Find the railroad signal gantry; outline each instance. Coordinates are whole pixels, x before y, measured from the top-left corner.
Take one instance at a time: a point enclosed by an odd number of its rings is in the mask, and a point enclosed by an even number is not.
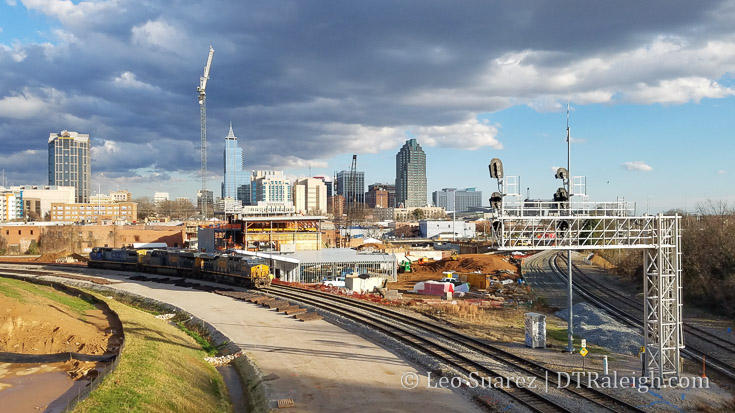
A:
[[[598,249],[643,249],[644,271],[644,321],[645,365],[647,370],[663,380],[674,377],[678,379],[681,373],[680,352],[683,347],[682,314],[681,255],[680,216],[650,215],[636,215],[634,205],[623,200],[612,202],[589,202],[584,191],[566,194],[557,192],[554,201],[541,201],[523,200],[520,195],[518,177],[504,177],[502,163],[496,158],[490,163],[490,176],[498,181],[498,192],[493,193],[490,201],[496,212],[492,225],[492,236],[499,250],[575,250]],[[563,176],[559,179],[571,180],[573,188],[584,184],[584,178]]]

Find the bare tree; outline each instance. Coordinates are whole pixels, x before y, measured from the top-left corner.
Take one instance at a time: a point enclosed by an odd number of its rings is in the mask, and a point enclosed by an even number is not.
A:
[[[133,202],[137,203],[137,210],[138,220],[142,221],[146,218],[156,213],[156,206],[154,202],[148,197],[140,197],[133,199]]]

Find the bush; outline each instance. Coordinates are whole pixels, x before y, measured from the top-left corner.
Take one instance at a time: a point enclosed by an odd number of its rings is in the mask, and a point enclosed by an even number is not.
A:
[[[39,247],[36,241],[32,240],[28,248],[25,253],[27,255],[39,255],[40,253]]]

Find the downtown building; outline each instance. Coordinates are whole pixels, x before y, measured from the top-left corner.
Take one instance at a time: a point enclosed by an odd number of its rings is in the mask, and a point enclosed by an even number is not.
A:
[[[396,156],[396,170],[395,199],[396,207],[413,208],[428,206],[427,199],[426,158],[425,153],[415,138],[405,142],[405,143]]]
[[[292,197],[296,213],[320,215],[326,214],[328,209],[327,204],[327,187],[321,179],[313,178],[302,178],[295,181],[292,188],[293,192]]]
[[[48,142],[48,168],[49,186],[73,186],[75,190],[75,202],[80,203],[89,202],[90,196],[91,164],[89,135],[65,130],[59,133],[51,133]]]
[[[223,174],[224,178],[221,189],[221,198],[229,198],[241,201],[241,203],[250,204],[251,198],[250,194],[251,190],[250,182],[247,171],[243,169],[244,164],[243,151],[238,143],[238,139],[234,134],[231,123],[229,131],[225,139],[223,170]]]
[[[465,212],[470,212],[473,208],[482,206],[482,192],[475,189],[477,188],[468,188],[459,190],[455,188],[444,188],[440,191],[434,191],[432,194],[432,199],[435,206],[444,208],[447,211],[453,211],[458,213]]]
[[[365,202],[369,208],[395,208],[395,185],[389,184],[376,183],[368,186],[368,190],[365,194]]]
[[[365,201],[365,181],[364,177],[365,173],[361,171],[355,171],[353,176],[352,172],[344,170],[337,173],[336,178],[336,194],[344,197],[347,209],[354,204],[363,204]]]

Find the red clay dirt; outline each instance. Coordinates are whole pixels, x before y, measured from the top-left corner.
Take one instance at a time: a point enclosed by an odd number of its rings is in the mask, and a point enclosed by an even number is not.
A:
[[[469,272],[480,271],[481,273],[488,274],[501,270],[511,271],[515,274],[518,274],[518,267],[508,261],[509,257],[502,255],[476,254],[465,254],[459,255],[458,260],[454,261],[448,258],[436,261],[432,261],[423,265],[412,263],[412,273],[399,273],[397,282],[388,284],[388,289],[411,290],[416,283],[422,281],[439,280],[443,277],[442,273],[446,271]]]

